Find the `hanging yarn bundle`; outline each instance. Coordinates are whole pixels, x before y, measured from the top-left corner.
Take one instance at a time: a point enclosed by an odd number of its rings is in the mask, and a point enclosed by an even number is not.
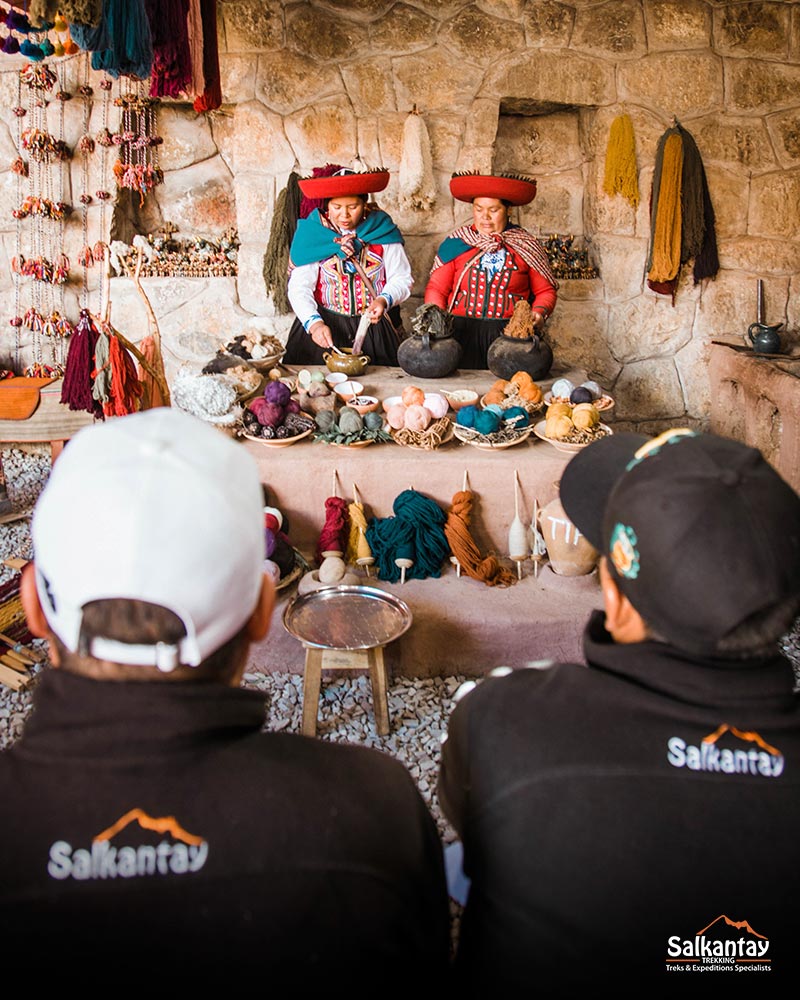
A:
[[[122,416],[136,412],[139,408],[139,402],[144,391],[138,377],[135,364],[131,356],[121,343],[113,329],[109,328],[109,362],[111,377],[108,400],[103,406],[103,411],[106,416]]]
[[[349,532],[348,505],[345,500],[336,496],[327,497],[325,502],[326,516],[324,524],[318,540],[316,556],[319,565],[323,562],[326,552],[335,552],[342,554],[346,551],[347,536]]]
[[[144,0],[104,0],[102,18],[97,26],[75,23],[71,23],[72,38],[80,48],[92,52],[92,69],[103,70],[110,76],[116,78],[124,76],[145,80],[150,77],[153,64],[153,50],[151,29],[145,8]]]
[[[220,72],[217,25],[217,0],[199,0],[199,18],[195,13],[192,17],[192,25],[195,27],[199,21],[201,36],[198,40],[196,26],[190,36],[193,64],[196,60],[195,50],[202,48],[202,68],[204,88],[196,97],[193,107],[196,112],[201,113],[218,109],[222,103],[221,78]]]
[[[171,405],[169,395],[165,397],[163,388],[167,383],[160,343],[160,339],[149,333],[139,344],[139,349],[147,367],[140,362],[138,370],[138,377],[142,386],[140,409],[144,410]]]
[[[650,204],[651,238],[647,264],[648,286],[657,293],[675,297],[681,268],[694,258],[693,276],[695,285],[707,278],[713,278],[719,270],[714,211],[700,154],[693,137],[687,130],[676,123],[662,135],[657,148]]]
[[[634,209],[638,207],[640,196],[638,184],[634,130],[629,114],[623,114],[614,119],[611,125],[606,153],[603,189],[610,197],[619,194],[625,198]]]
[[[469,490],[461,490],[454,495],[444,528],[444,532],[454,557],[463,572],[474,579],[482,581],[488,586],[511,586],[515,581],[514,574],[503,566],[494,555],[483,557],[469,529],[472,511],[475,501],[475,493]]]
[[[430,209],[435,202],[436,190],[432,161],[430,138],[423,118],[417,110],[416,104],[404,123],[399,178],[400,205],[405,209],[420,210]]]
[[[289,271],[290,257],[289,253],[300,213],[301,193],[299,186],[299,175],[294,171],[289,174],[286,187],[281,191],[277,198],[269,237],[263,260],[263,274],[267,295],[272,298],[276,311],[281,315],[288,315],[292,310],[287,293],[287,275]]]
[[[395,583],[402,578],[424,579],[430,576],[441,577],[441,565],[450,552],[444,530],[446,515],[434,501],[412,489],[408,489],[399,494],[392,505],[395,516],[381,519],[371,518],[367,530],[367,539],[379,569],[379,578]],[[398,566],[398,560],[410,560],[412,565],[404,567]]]
[[[145,0],[145,7],[151,32],[153,49],[153,66],[151,78],[150,97],[179,97],[192,83],[192,66],[187,23],[189,0]]]
[[[99,333],[87,309],[83,309],[74,333],[70,339],[60,401],[74,411],[85,411],[98,416],[102,414],[102,410],[93,397],[93,378],[95,348]]]

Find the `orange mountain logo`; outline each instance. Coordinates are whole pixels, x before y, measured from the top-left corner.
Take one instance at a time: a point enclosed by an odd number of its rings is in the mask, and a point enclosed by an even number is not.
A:
[[[144,829],[161,833],[170,833],[176,840],[180,840],[187,844],[199,845],[203,842],[202,838],[190,834],[183,829],[174,817],[165,817],[155,818],[150,816],[138,807],[129,811],[114,824],[94,837],[94,842],[111,840],[114,836],[131,823],[136,822]]]
[[[747,920],[734,920],[722,913],[692,937],[684,939],[677,935],[668,938],[667,957],[667,971],[717,971],[771,971],[771,960],[767,956],[770,944],[766,936],[754,930]]]
[[[777,779],[784,771],[785,761],[781,752],[755,731],[746,730],[724,723],[711,733],[701,739],[699,746],[689,743],[676,735],[667,740],[667,760],[672,766],[693,771],[715,772],[723,774],[745,774]],[[738,742],[732,746],[720,747],[720,741],[726,734]]]
[[[51,877],[59,880],[72,879],[83,881],[98,879],[134,878],[154,876],[172,876],[193,874],[204,868],[209,852],[209,844],[203,838],[187,831],[174,816],[153,817],[141,809],[133,807],[114,823],[93,837],[91,847],[74,847],[64,839],[54,842],[49,849],[47,872]],[[132,826],[163,836],[159,843],[127,844],[119,842]],[[110,842],[117,837],[116,845]]]

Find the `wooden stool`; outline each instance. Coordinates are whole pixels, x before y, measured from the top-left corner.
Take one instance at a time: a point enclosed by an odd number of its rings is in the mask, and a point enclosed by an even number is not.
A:
[[[321,674],[323,669],[356,670],[368,670],[371,682],[375,727],[378,735],[388,735],[390,731],[388,704],[388,676],[383,654],[383,645],[364,650],[338,650],[306,646],[303,688],[302,734],[314,737],[316,733],[321,685]]]

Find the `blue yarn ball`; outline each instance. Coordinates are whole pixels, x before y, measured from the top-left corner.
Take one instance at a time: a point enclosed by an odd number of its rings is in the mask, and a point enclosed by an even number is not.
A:
[[[467,427],[474,427],[476,416],[481,412],[473,405],[464,407],[458,411],[457,418],[457,424]]]
[[[484,407],[484,411],[492,412],[502,419],[504,414],[504,410],[499,404],[493,403],[494,404],[489,404]]]
[[[475,418],[474,429],[485,436],[496,432],[499,428],[501,420],[497,414],[486,410],[482,412],[479,412]]]
[[[511,424],[518,429],[527,427],[529,423],[529,416],[527,412],[524,408],[517,406],[508,408],[505,412],[504,416],[506,423]]]

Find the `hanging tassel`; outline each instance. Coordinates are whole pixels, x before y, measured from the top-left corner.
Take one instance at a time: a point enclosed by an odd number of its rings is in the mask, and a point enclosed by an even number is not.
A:
[[[111,374],[109,352],[109,337],[107,331],[101,326],[96,342],[94,353],[94,368],[91,374],[93,381],[93,387],[92,394],[95,401],[102,406],[109,402],[110,396]]]
[[[133,360],[112,331],[109,340],[109,361],[111,373],[110,394],[109,402],[104,405],[103,410],[106,416],[122,416],[136,412],[139,408],[138,401],[142,398],[143,390],[138,378]]]
[[[277,313],[281,315],[287,315],[293,311],[287,295],[287,276],[289,269],[291,243],[295,233],[300,210],[301,194],[298,174],[291,171],[286,186],[277,197],[268,241],[263,260],[263,274],[267,295],[271,297]]]
[[[91,374],[94,367],[93,361],[98,332],[88,311],[85,309],[80,312],[80,318],[74,333],[70,339],[61,395],[61,403],[67,405],[71,411],[85,411],[101,417],[103,412],[96,404],[92,394],[93,388]]]
[[[634,209],[638,207],[640,196],[638,184],[634,130],[629,114],[623,114],[614,119],[611,125],[605,159],[604,192],[612,197],[618,193],[625,198]]]
[[[399,199],[401,207],[412,210],[429,210],[435,202],[436,189],[432,163],[431,146],[427,128],[423,118],[417,111],[416,107],[407,117],[403,129],[402,150],[399,171]]]

